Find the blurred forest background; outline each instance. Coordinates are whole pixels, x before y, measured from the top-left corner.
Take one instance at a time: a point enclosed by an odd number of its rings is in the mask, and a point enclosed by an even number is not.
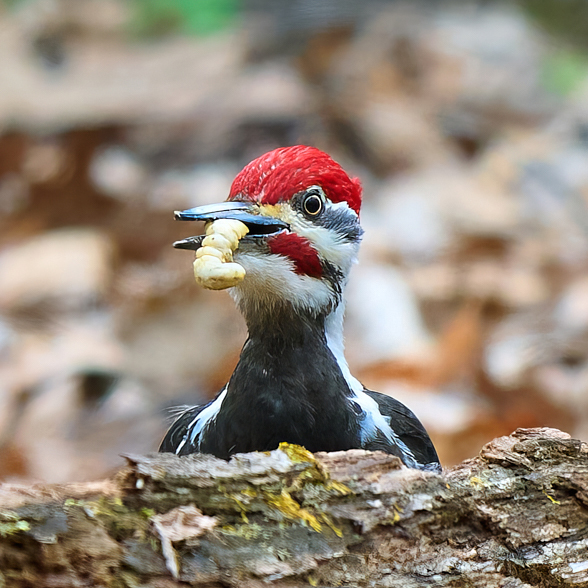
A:
[[[391,394],[410,406],[427,426],[446,466],[475,455],[485,441],[521,426],[554,426],[588,440],[588,3],[584,0],[489,2],[307,0],[0,0],[0,479],[62,481],[102,478],[122,463],[120,453],[155,451],[169,421],[169,407],[210,399],[232,372],[247,330],[227,293],[203,291],[192,280],[193,253],[171,249],[171,242],[194,233],[194,225],[173,222],[171,211],[225,199],[233,176],[251,159],[277,146],[307,143],[326,150],[364,183],[363,246],[349,286],[346,338],[350,368],[368,387]]]

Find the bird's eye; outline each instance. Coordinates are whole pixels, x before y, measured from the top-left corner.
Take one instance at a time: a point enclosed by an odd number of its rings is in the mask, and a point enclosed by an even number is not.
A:
[[[303,204],[303,208],[304,212],[310,216],[315,216],[319,214],[322,210],[323,206],[323,202],[319,195],[313,192],[311,192],[304,197]]]

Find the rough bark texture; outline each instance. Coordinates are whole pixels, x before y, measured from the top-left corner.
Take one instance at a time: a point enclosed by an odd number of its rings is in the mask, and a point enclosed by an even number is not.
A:
[[[479,456],[439,475],[403,468],[396,457],[377,452],[354,451],[313,455],[295,446],[284,445],[279,451],[237,455],[229,463],[203,454],[181,458],[170,455],[129,456],[128,465],[111,481],[62,487],[18,487],[10,484],[0,488],[0,587],[146,586],[171,588],[175,586],[238,587],[361,586],[414,588],[432,586],[521,588],[525,587],[588,586],[588,446],[555,429],[522,429],[485,445]]]

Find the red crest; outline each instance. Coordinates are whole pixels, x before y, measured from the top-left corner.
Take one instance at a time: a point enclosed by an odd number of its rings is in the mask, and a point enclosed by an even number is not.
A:
[[[332,202],[346,202],[358,215],[361,205],[361,185],[358,178],[350,178],[343,168],[328,155],[315,147],[303,146],[293,146],[273,150],[252,161],[236,176],[230,191],[229,200],[244,199],[266,204],[274,204],[287,201],[295,194],[311,186],[319,185]]]

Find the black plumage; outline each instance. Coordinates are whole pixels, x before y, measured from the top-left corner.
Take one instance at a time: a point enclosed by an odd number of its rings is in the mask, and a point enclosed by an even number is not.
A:
[[[184,455],[196,452],[209,453],[224,459],[235,453],[272,450],[284,441],[301,445],[312,451],[332,451],[360,448],[385,451],[399,456],[408,466],[426,469],[439,469],[439,461],[435,450],[423,426],[409,409],[392,397],[366,390],[366,394],[376,402],[381,414],[389,420],[392,437],[377,429],[372,438],[363,440],[366,414],[344,377],[336,359],[327,344],[324,327],[324,317],[300,320],[292,312],[273,314],[271,319],[249,323],[250,336],[244,346],[237,366],[228,384],[221,407],[195,437],[191,435],[196,417],[211,404],[187,409],[171,427],[161,445],[160,451]]]

